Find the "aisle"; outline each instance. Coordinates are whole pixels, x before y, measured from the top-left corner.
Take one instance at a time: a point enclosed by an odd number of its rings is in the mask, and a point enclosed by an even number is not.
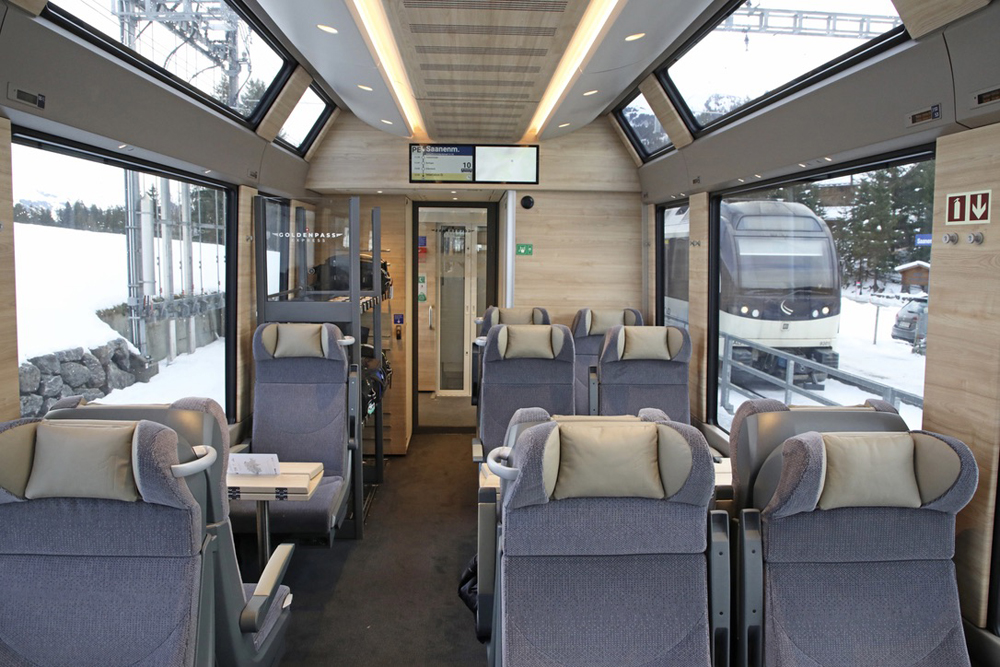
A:
[[[423,435],[414,435],[407,456],[392,458],[371,510],[362,541],[337,540],[332,549],[298,547],[285,580],[294,595],[292,619],[287,638],[287,650],[282,665],[297,666],[380,667],[389,665],[472,666],[485,663],[485,648],[475,640],[473,616],[456,595],[459,575],[476,548],[476,474],[470,455],[469,435]]]

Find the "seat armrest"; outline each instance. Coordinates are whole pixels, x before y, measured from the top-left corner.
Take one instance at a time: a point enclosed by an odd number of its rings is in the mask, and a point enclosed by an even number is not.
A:
[[[763,647],[763,568],[760,511],[755,509],[744,509],[740,516],[738,544],[738,565],[739,569],[737,634],[735,642],[738,647],[736,663],[738,667],[762,667]]]
[[[240,629],[244,632],[259,632],[262,626],[290,562],[295,546],[289,543],[283,543],[276,548],[261,575],[253,594],[244,607],[240,615]]]
[[[492,634],[493,618],[495,575],[497,563],[497,488],[480,488],[478,504],[478,528],[477,577],[478,593],[476,617],[476,635],[482,641],[488,640]]]
[[[730,667],[731,620],[731,589],[730,585],[731,569],[729,530],[729,515],[723,510],[711,510],[709,514],[708,567],[709,575],[709,607],[712,662],[713,667]]]
[[[484,447],[481,439],[477,437],[473,437],[472,442],[472,454],[473,462],[478,463],[483,463],[485,460],[484,451]]]
[[[250,443],[248,442],[236,445],[230,448],[230,454],[243,453],[249,453],[250,449]]]

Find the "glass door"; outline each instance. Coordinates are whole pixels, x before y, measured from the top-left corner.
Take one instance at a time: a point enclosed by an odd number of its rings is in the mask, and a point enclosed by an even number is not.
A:
[[[438,333],[437,394],[441,396],[471,396],[471,347],[475,332],[475,319],[480,310],[486,307],[487,229],[485,225],[457,225],[439,224],[436,235],[438,254],[438,305],[435,327]]]

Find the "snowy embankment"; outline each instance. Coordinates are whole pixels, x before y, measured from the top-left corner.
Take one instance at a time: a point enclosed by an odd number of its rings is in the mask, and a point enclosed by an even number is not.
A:
[[[19,364],[29,359],[77,347],[96,348],[122,336],[99,318],[97,311],[121,305],[128,297],[126,239],[124,235],[15,223],[15,267]],[[180,356],[170,365],[160,361],[160,373],[150,382],[116,390],[100,402],[164,402],[187,395],[209,396],[224,405],[224,342],[220,340],[197,350],[194,354]],[[225,283],[225,246],[194,243],[194,293],[217,293]],[[182,242],[173,241],[173,277],[176,292],[180,292],[183,281],[181,263]],[[157,261],[162,249],[162,239],[157,239]]]
[[[898,312],[908,299],[907,295],[868,296],[845,292],[841,301],[840,329],[834,346],[839,355],[839,369],[918,396],[923,395],[925,356],[912,353],[912,344],[891,338],[891,330]],[[862,403],[868,398],[881,398],[854,387],[829,378],[821,395],[841,405],[853,405]],[[904,403],[899,406],[900,414],[911,428],[921,428],[922,409]],[[750,388],[757,394],[783,401],[786,397],[783,390],[767,386],[764,382],[754,381]],[[728,429],[733,416],[720,408],[719,423]],[[793,394],[791,403],[799,405],[809,405],[815,403],[800,394]],[[745,397],[735,392],[730,400],[735,408]]]

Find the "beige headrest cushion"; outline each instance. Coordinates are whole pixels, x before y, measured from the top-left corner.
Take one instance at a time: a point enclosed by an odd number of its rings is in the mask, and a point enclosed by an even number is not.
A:
[[[23,496],[30,499],[63,497],[112,499],[132,502],[139,499],[133,468],[133,451],[136,422],[126,421],[60,420],[38,423],[31,473]]]
[[[826,470],[817,506],[825,510],[846,507],[898,507],[919,508],[922,502],[914,465],[914,442],[909,433],[828,433],[822,435],[825,449]]]
[[[322,324],[314,323],[274,323],[269,325],[262,331],[261,340],[266,350],[275,358],[292,357],[314,357],[323,358],[327,356],[329,343],[327,331]]]
[[[31,473],[38,422],[32,422],[12,428],[0,433],[0,456],[3,462],[0,466],[0,487],[20,498],[25,498],[25,490]]]
[[[498,320],[495,324],[507,324],[524,325],[533,324],[533,308],[498,308]]]
[[[675,327],[637,326],[625,326],[622,333],[618,338],[618,353],[619,359],[651,359],[670,360],[679,352],[683,342],[683,333]]]
[[[588,315],[587,330],[589,335],[602,335],[615,326],[626,324],[623,310],[589,310]]]
[[[530,358],[553,359],[561,352],[564,342],[564,335],[562,330],[550,325],[508,325],[499,331],[497,341],[500,354],[504,359],[521,358]]]

